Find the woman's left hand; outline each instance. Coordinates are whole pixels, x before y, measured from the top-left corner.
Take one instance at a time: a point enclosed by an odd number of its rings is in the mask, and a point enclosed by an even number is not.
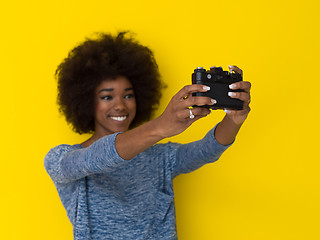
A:
[[[251,101],[250,88],[251,90],[251,83],[247,81],[242,81],[234,83],[229,87],[233,90],[240,89],[244,91],[242,92],[229,92],[229,96],[232,98],[240,99],[244,102],[243,106],[243,110],[235,110],[225,109],[226,114],[228,118],[232,120],[235,124],[240,125],[245,121],[251,109],[250,109],[249,105]],[[239,68],[236,66],[229,66],[229,69],[234,71],[235,72],[241,74],[243,77],[243,71]]]

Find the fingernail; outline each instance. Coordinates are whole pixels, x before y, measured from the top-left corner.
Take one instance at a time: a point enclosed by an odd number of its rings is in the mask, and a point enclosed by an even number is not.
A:
[[[231,75],[233,72],[232,67],[233,66],[229,65],[229,71]]]
[[[211,102],[214,104],[218,103],[217,102],[215,99],[211,99]]]
[[[228,94],[231,98],[232,97],[236,96],[236,93],[232,92],[228,92]]]
[[[236,84],[230,84],[229,87],[231,89],[235,89],[236,88]]]
[[[203,89],[209,91],[210,89],[210,87],[208,86],[203,86]]]

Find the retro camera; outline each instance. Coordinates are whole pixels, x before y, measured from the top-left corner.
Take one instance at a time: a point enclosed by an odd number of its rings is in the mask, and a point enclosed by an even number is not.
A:
[[[229,97],[228,94],[230,92],[240,92],[244,90],[233,90],[229,88],[229,85],[236,82],[242,81],[242,74],[225,71],[220,67],[213,67],[207,70],[202,67],[197,67],[192,74],[192,84],[202,84],[210,87],[210,90],[206,92],[202,92],[194,93],[193,96],[204,96],[209,97],[214,99],[218,102],[213,105],[206,105],[202,107],[207,107],[213,109],[223,109],[228,108],[226,109],[243,110],[243,101]]]

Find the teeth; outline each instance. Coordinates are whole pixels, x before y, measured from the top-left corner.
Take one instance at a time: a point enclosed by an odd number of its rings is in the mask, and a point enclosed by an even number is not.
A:
[[[123,121],[128,117],[125,116],[113,117],[111,116],[110,118],[117,121]]]

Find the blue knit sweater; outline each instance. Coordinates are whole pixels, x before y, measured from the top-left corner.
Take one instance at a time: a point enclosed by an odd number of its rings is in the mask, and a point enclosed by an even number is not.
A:
[[[168,143],[154,145],[130,160],[123,160],[115,150],[115,138],[117,134],[105,136],[86,148],[79,144],[73,145],[60,145],[50,150],[45,158],[44,164],[58,191],[62,203],[73,226],[74,240],[100,240],[109,239],[116,240],[163,239],[168,240],[177,238],[175,219],[174,195],[172,183],[173,178],[182,173],[187,173],[199,168],[204,164],[216,161],[229,146],[220,145],[214,138],[214,128],[201,140],[187,144]]]

